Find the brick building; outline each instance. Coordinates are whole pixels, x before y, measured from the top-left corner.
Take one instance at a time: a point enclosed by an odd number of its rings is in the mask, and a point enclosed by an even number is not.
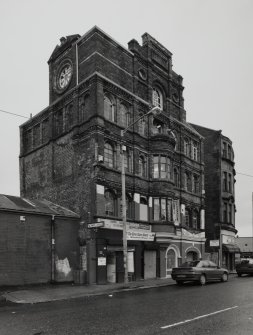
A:
[[[214,242],[209,242],[215,240],[221,240],[222,248],[222,265],[232,271],[235,267],[235,254],[241,253],[237,245],[235,236],[237,232],[235,225],[235,214],[236,210],[235,201],[235,178],[236,172],[234,166],[234,153],[231,140],[222,134],[220,130],[217,131],[196,125],[191,125],[204,137],[205,185],[205,199],[206,209],[205,213],[206,245],[206,251],[212,254],[212,258],[218,263],[219,246],[212,246]]]
[[[125,156],[127,213],[128,227],[128,257],[129,275],[134,279],[170,276],[171,268],[186,259],[197,259],[203,256],[205,243],[204,220],[204,191],[203,137],[186,121],[186,112],[184,108],[182,77],[172,70],[172,54],[156,40],[146,33],[142,36],[142,46],[135,40],[130,40],[127,50],[98,28],[94,27],[83,36],[74,35],[61,38],[61,44],[56,47],[49,60],[49,106],[20,127],[21,137],[20,165],[21,177],[21,195],[35,199],[43,197],[79,213],[83,221],[83,256],[87,258],[88,283],[119,282],[123,280],[122,228],[121,213],[121,175],[120,150],[123,143]],[[153,104],[163,109],[159,116],[146,115]],[[121,131],[142,116],[144,116],[128,130],[121,143]],[[97,222],[95,230],[87,227]]]
[[[44,200],[31,200],[14,196],[0,194],[0,286],[13,285],[38,284],[52,282],[64,282],[76,280],[75,274],[80,267],[79,248],[77,239],[80,219],[78,215],[67,209]]]

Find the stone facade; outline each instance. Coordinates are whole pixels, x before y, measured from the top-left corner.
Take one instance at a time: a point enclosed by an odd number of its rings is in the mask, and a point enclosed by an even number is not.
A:
[[[135,40],[130,40],[127,50],[98,28],[94,27],[83,36],[73,35],[61,39],[61,44],[56,47],[49,60],[49,72],[50,106],[20,127],[21,137],[20,165],[21,177],[21,195],[33,198],[45,198],[67,207],[80,214],[83,221],[84,244],[87,248],[87,262],[88,282],[122,281],[121,174],[121,164],[120,153],[123,144],[125,157],[126,177],[127,216],[129,224],[129,254],[130,278],[134,279],[169,276],[172,267],[187,259],[202,257],[204,253],[205,237],[204,214],[204,178],[203,137],[186,120],[183,95],[183,78],[172,70],[172,54],[163,46],[146,32],[142,37],[142,46]],[[154,104],[162,109],[160,116],[146,115]],[[103,227],[89,229],[88,225],[97,222],[102,222]],[[121,139],[121,131],[133,123],[125,134]]]

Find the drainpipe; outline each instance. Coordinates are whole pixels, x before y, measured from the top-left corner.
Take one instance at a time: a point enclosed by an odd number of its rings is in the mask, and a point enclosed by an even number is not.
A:
[[[54,283],[55,281],[55,217],[53,214],[51,217],[51,283]]]

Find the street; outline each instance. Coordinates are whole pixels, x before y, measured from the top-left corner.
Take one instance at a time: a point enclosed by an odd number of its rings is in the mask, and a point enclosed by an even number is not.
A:
[[[66,334],[70,335],[81,334],[85,335],[102,334],[146,334],[174,334],[190,334],[197,335],[210,334],[214,335],[221,334],[251,335],[253,330],[253,294],[252,289],[253,277],[245,276],[241,278],[232,275],[227,283],[209,283],[204,286],[189,283],[182,286],[174,285],[150,289],[142,289],[98,296],[88,297],[62,301],[29,305],[8,304],[0,306],[0,335],[62,335]]]

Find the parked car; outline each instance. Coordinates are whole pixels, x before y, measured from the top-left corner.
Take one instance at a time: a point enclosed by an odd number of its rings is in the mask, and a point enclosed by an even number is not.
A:
[[[236,265],[236,270],[237,274],[239,277],[244,274],[248,274],[253,275],[253,259],[242,259],[240,263]]]
[[[221,268],[211,261],[207,260],[198,260],[194,261],[188,261],[184,263],[178,267],[172,269],[172,273],[171,275],[172,279],[176,281],[178,285],[188,281],[196,281],[203,285],[208,281],[214,281],[219,280],[225,283],[228,279],[228,270],[224,268]]]

